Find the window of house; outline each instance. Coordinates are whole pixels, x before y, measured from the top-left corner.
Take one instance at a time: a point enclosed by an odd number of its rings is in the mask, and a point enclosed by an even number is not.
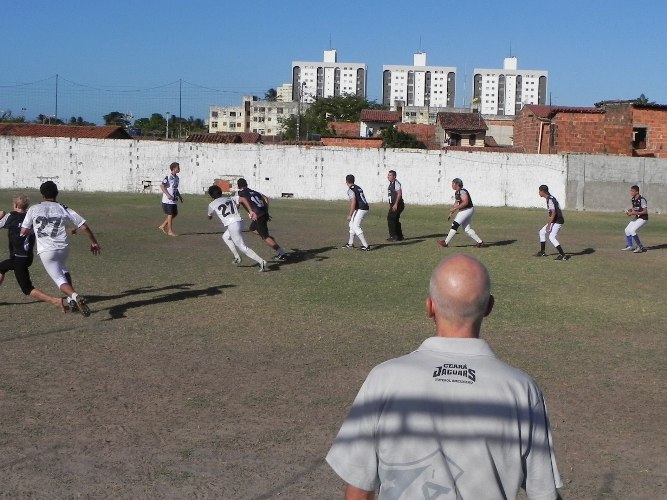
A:
[[[474,146],[476,142],[476,136],[475,134],[471,134],[468,141],[470,146]]]
[[[212,128],[218,128],[218,123],[219,122],[215,121],[211,123]]]
[[[236,112],[230,111],[229,116],[236,116]]]
[[[645,149],[647,141],[647,127],[634,127],[633,130],[633,140],[632,145],[633,149]]]
[[[218,113],[217,111],[213,111],[211,114],[212,118],[218,118]]]

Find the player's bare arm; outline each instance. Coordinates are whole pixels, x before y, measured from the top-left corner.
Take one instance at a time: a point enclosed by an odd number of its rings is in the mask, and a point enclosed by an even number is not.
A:
[[[97,241],[95,236],[92,231],[86,223],[80,226],[81,231],[83,231],[88,237],[91,243],[90,247],[90,251],[95,255],[99,255],[102,249]]]
[[[345,492],[345,500],[373,500],[375,497],[375,493],[371,491],[362,490],[351,485],[347,485]]]
[[[347,218],[348,222],[349,221],[351,220],[355,210],[356,210],[356,198],[354,198],[350,201],[349,212]]]

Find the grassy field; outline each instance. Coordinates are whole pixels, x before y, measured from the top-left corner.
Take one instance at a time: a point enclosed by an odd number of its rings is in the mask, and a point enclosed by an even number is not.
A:
[[[162,217],[158,195],[61,193],[60,200],[87,218],[104,249],[100,257],[90,255],[84,235],[73,236],[70,264],[76,288],[91,301],[92,317],[58,313],[54,307],[25,298],[10,275],[0,289],[0,497],[184,498],[340,498],[342,485],[323,459],[364,377],[377,362],[412,351],[434,331],[423,309],[430,272],[444,255],[459,252],[477,255],[490,269],[497,308],[484,324],[483,335],[502,358],[534,375],[546,394],[566,498],[659,498],[665,494],[667,464],[665,420],[667,374],[665,369],[667,216],[654,214],[640,233],[648,252],[638,255],[625,252],[623,199],[617,213],[568,213],[559,239],[572,258],[566,263],[531,256],[538,250],[537,232],[547,218],[543,210],[477,208],[473,226],[489,246],[478,250],[464,233],[456,236],[452,248],[442,249],[434,241],[446,231],[445,208],[408,206],[402,218],[406,241],[386,244],[386,206],[374,205],[363,226],[374,251],[362,252],[337,249],[347,240],[346,202],[273,201],[271,231],[282,246],[297,251],[291,262],[271,264],[271,272],[259,274],[248,258],[237,268],[221,239],[222,225],[206,218],[206,197],[188,196],[174,225],[179,237],[170,239],[156,229]],[[57,293],[36,259],[32,278],[38,289]],[[267,259],[274,253],[254,235],[245,233],[246,243]],[[12,192],[0,190],[0,208],[10,209]]]

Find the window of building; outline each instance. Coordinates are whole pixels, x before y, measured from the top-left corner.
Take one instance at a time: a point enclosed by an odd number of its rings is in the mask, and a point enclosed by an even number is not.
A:
[[[276,108],[276,113],[279,114],[283,114],[283,108]]]
[[[230,122],[229,127],[230,128],[235,128],[236,126],[237,125],[233,122]]]
[[[218,113],[217,111],[213,111],[211,114],[212,118],[218,118]]]
[[[633,130],[633,140],[632,145],[633,149],[645,149],[647,141],[647,127],[634,127]]]
[[[213,121],[211,124],[212,128],[218,128],[218,123],[217,121]]]
[[[229,116],[236,116],[236,112],[230,111]]]

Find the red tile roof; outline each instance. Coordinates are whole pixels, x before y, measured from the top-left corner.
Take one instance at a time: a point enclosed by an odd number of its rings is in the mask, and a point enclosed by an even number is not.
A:
[[[79,126],[57,125],[12,123],[10,124],[0,124],[0,135],[9,136],[32,137],[56,137],[79,138],[104,139],[131,139],[132,137],[121,126]]]
[[[467,113],[441,112],[437,114],[438,122],[443,130],[477,131],[486,131],[488,128],[481,114],[477,113]]]
[[[247,132],[238,133],[228,132],[217,132],[219,133],[207,134],[194,134],[187,137],[186,142],[211,143],[227,144],[238,143],[258,143],[262,142],[262,137],[259,133]]]
[[[372,122],[395,123],[401,122],[402,119],[401,112],[397,111],[393,111],[370,109],[365,109],[361,111],[360,118],[360,122]]]

